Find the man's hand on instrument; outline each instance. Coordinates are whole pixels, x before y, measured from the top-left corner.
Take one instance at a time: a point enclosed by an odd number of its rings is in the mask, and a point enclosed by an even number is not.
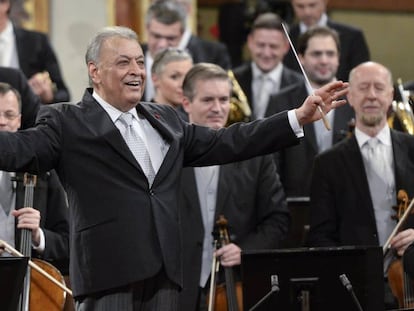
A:
[[[402,256],[409,245],[414,242],[414,229],[407,229],[400,232],[391,239],[390,247],[391,246],[396,251],[399,256]]]
[[[236,265],[240,265],[241,261],[241,250],[238,246],[233,243],[231,243],[222,247],[215,252],[215,256],[216,256],[220,259],[220,263],[225,267],[231,267]]]
[[[304,102],[300,107],[295,110],[296,114],[299,124],[302,126],[322,118],[322,114],[318,109],[318,105],[322,110],[325,115],[332,109],[341,106],[346,103],[346,100],[339,98],[343,98],[347,94],[349,86],[347,82],[338,81],[334,81],[323,86],[315,91],[313,95],[308,96]]]
[[[39,211],[33,208],[25,207],[20,209],[12,211],[12,215],[17,218],[17,228],[22,229],[28,229],[32,230],[32,241],[34,245],[39,245],[40,241],[40,221],[41,217]]]

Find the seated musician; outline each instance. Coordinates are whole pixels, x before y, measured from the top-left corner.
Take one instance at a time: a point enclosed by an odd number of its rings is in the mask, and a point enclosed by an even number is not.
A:
[[[23,175],[0,171],[0,239],[20,250],[20,229],[30,229],[32,233],[32,256],[49,261],[64,274],[68,274],[68,262],[69,250],[68,233],[69,229],[68,220],[68,208],[65,193],[55,172],[51,171],[45,174],[37,176],[34,191],[33,208],[24,206],[24,194]],[[21,100],[18,91],[6,83],[0,83],[0,131],[16,132],[21,124]],[[0,248],[0,256],[6,256],[10,255]]]
[[[410,135],[390,129],[387,123],[387,112],[393,100],[393,82],[391,72],[383,65],[373,62],[367,62],[357,66],[351,71],[349,79],[350,87],[347,100],[355,112],[356,126],[354,135],[321,154],[315,159],[311,187],[310,229],[307,242],[311,246],[341,246],[348,245],[383,246],[391,235],[397,223],[392,217],[395,213],[392,207],[397,205],[396,193],[401,189],[406,190],[410,198],[414,195],[414,159],[412,155],[414,151],[414,137]],[[384,258],[384,276],[388,275],[388,269],[393,257],[402,255],[410,243],[414,242],[414,216],[410,216],[401,229],[390,241],[390,250]],[[397,307],[395,298],[391,291],[385,276],[385,305],[388,310]]]
[[[240,162],[217,166],[183,169],[179,203],[182,218],[181,225],[184,243],[184,273],[183,288],[179,298],[179,310],[201,310],[206,307],[212,261],[215,255],[223,267],[238,267],[241,262],[241,250],[250,249],[264,249],[277,248],[281,240],[286,236],[290,223],[290,218],[283,190],[271,155]],[[224,127],[227,121],[230,105],[231,83],[226,72],[222,68],[212,64],[201,63],[195,65],[186,75],[183,85],[184,98],[183,105],[191,123],[205,126],[215,129]],[[231,242],[221,247],[214,253],[212,230],[219,215],[223,215],[227,220]]]

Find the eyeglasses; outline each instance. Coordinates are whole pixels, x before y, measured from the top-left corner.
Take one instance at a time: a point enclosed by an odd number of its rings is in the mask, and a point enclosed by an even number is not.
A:
[[[3,117],[8,120],[11,121],[15,119],[19,116],[21,115],[19,114],[17,114],[13,112],[7,111],[5,112],[0,112],[0,118]]]

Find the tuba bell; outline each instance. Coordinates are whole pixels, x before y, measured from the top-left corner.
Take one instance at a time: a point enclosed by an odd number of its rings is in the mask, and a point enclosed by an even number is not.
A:
[[[246,96],[235,77],[233,72],[229,69],[228,75],[232,84],[232,92],[230,100],[230,108],[229,115],[226,126],[230,125],[237,122],[246,122],[250,121],[251,114],[251,110]]]
[[[412,103],[409,95],[409,91],[404,90],[401,79],[398,79],[397,83],[398,85],[398,92],[400,96],[401,100],[394,100],[392,103],[392,110],[390,115],[388,118],[388,123],[391,128],[396,128],[400,127],[402,131],[414,135],[414,116],[412,108]]]

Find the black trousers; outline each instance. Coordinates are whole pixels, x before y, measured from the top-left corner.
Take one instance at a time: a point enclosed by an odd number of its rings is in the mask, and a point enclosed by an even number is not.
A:
[[[151,311],[155,310],[178,311],[178,298],[179,286],[168,279],[164,271],[162,271],[153,277],[124,287],[106,291],[98,294],[84,297],[76,301],[76,311],[111,311],[115,310],[130,311]]]

